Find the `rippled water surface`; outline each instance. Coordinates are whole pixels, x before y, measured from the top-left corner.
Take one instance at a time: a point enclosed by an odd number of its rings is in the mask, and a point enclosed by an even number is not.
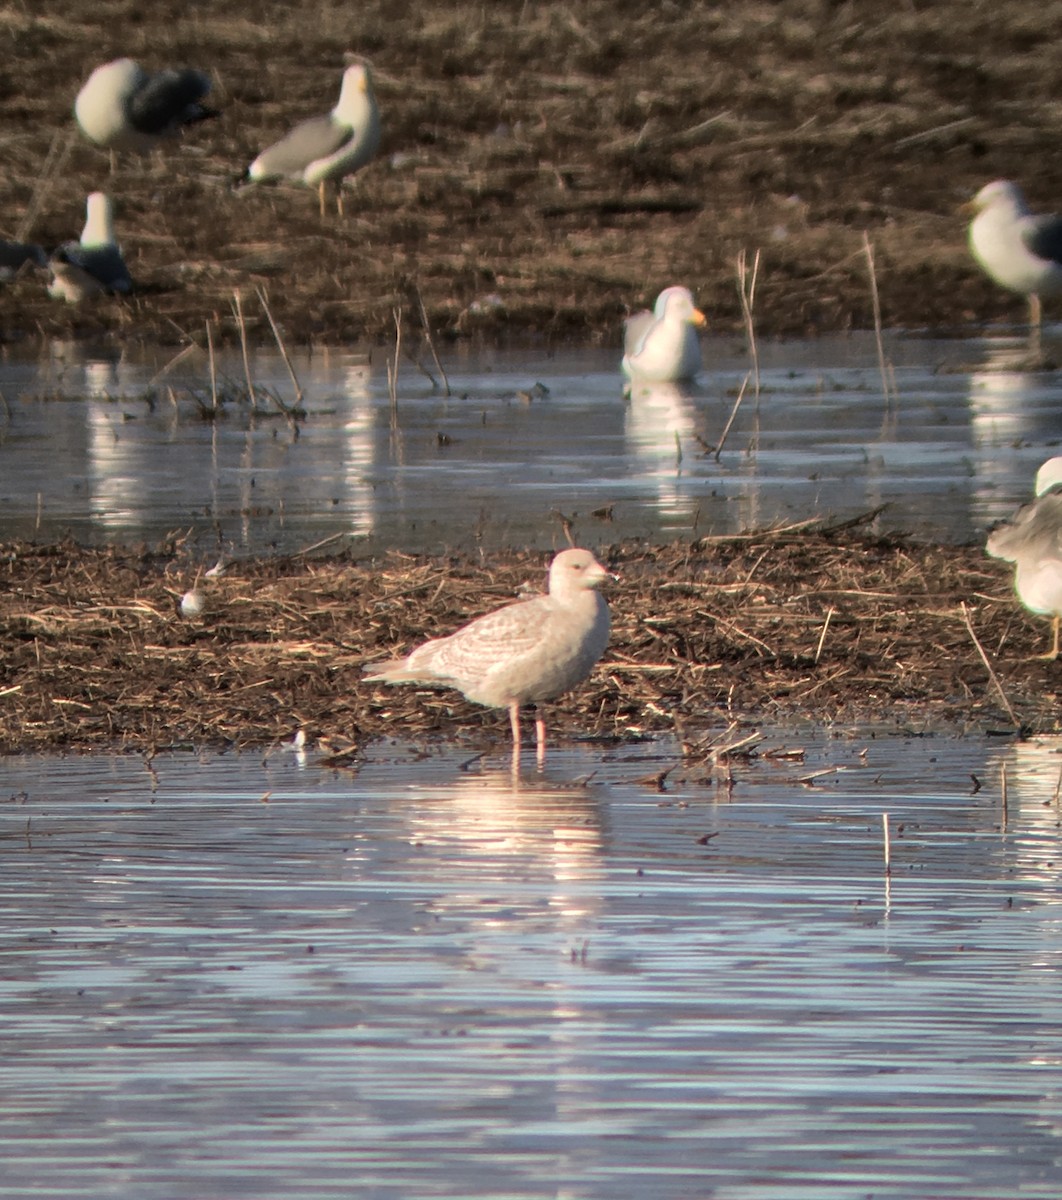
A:
[[[340,352],[295,358],[307,414],[295,434],[275,401],[263,397],[256,414],[230,400],[215,421],[203,417],[212,400],[206,364],[189,356],[172,364],[163,353],[119,360],[60,343],[41,361],[6,363],[0,372],[0,491],[6,535],[52,539],[69,531],[82,542],[156,540],[175,530],[193,532],[208,552],[293,551],[331,537],[335,546],[438,551],[451,546],[556,545],[562,513],[585,545],[630,536],[658,538],[737,531],[817,517],[847,519],[885,505],[879,525],[945,541],[975,537],[1029,496],[1034,470],[1060,441],[1060,390],[1056,374],[1013,371],[1016,343],[1006,339],[943,342],[892,335],[885,346],[895,394],[885,397],[872,336],[761,344],[759,396],[752,378],[734,409],[751,361],[741,341],[706,340],[706,369],[695,387],[640,387],[624,398],[616,350],[446,352],[449,397],[433,364],[435,382],[403,359],[394,405],[390,400],[384,349],[367,359]],[[279,356],[260,353],[252,364],[253,379],[286,405],[294,402],[294,387]],[[222,361],[221,395],[245,386],[242,361]]]
[[[677,760],[667,743],[575,746],[515,779],[503,757],[375,746],[357,771],[330,771],[287,750],[261,755],[17,759],[3,762],[0,1013],[4,1044],[0,1106],[0,1196],[371,1197],[769,1198],[1058,1196],[1062,1169],[1062,909],[1059,789],[1062,744],[808,736],[765,736],[762,755],[725,777],[678,766],[658,789],[649,780]],[[889,814],[893,874],[883,873],[883,811]]]

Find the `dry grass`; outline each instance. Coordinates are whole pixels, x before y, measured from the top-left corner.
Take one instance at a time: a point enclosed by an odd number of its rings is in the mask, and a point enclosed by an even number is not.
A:
[[[175,602],[198,574],[179,546],[153,553],[10,545],[0,548],[0,635],[6,650],[0,682],[0,751],[106,746],[149,752],[170,746],[273,743],[301,730],[341,754],[381,735],[506,740],[507,721],[448,692],[362,683],[362,667],[510,600],[523,582],[542,586],[543,557],[511,552],[484,563],[470,556],[429,559],[393,554],[374,564],[342,559],[275,559],[235,564],[220,580],[204,582],[209,606],[201,621],[179,619]],[[1015,714],[1028,730],[1059,729],[1058,667],[1027,657],[1046,648],[1046,626],[1017,607],[1005,572],[975,547],[940,549],[894,539],[863,539],[849,529],[805,528],[653,548],[622,543],[611,558],[623,581],[612,590],[613,637],[605,658],[587,683],[549,709],[550,724],[573,734],[628,738],[653,731],[677,731],[693,749],[733,721],[857,723],[878,729],[1013,728],[967,628],[963,605]]]
[[[229,304],[233,288],[264,288],[287,341],[353,341],[390,334],[396,301],[417,324],[411,284],[419,286],[432,323],[439,332],[597,337],[616,342],[623,309],[644,304],[667,282],[687,282],[717,328],[741,328],[732,266],[740,250],[764,251],[756,321],[761,334],[871,325],[872,310],[862,251],[864,229],[875,246],[882,315],[885,325],[939,325],[1023,311],[980,277],[968,258],[957,203],[996,175],[1018,177],[1040,205],[1062,195],[1062,169],[1052,152],[1062,111],[1062,65],[1053,53],[1062,13],[1026,1],[990,7],[971,0],[890,6],[860,0],[834,5],[802,0],[750,4],[575,2],[413,4],[327,0],[312,6],[218,0],[206,9],[162,0],[146,8],[132,0],[45,0],[0,8],[0,34],[8,48],[0,105],[5,171],[0,186],[5,236],[12,236],[32,201],[52,140],[72,130],[72,98],[93,63],[127,52],[151,66],[178,59],[214,69],[225,115],[159,156],[123,160],[111,177],[106,154],[76,138],[63,170],[47,189],[29,233],[49,246],[78,233],[86,192],[102,186],[116,197],[118,228],[139,289],[135,297],[78,312],[45,299],[40,280],[24,279],[0,293],[0,329],[9,337],[77,332],[183,340],[216,319],[220,337],[236,340]],[[357,181],[348,219],[319,221],[312,194],[292,188],[233,192],[231,180],[291,120],[331,105],[347,52],[366,54],[374,63],[385,126],[384,153]],[[495,292],[505,303],[488,318],[476,317],[474,301]]]

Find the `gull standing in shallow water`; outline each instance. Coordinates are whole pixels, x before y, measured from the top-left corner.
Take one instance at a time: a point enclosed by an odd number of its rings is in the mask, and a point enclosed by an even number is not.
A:
[[[695,306],[690,291],[684,287],[674,286],[662,291],[656,301],[653,312],[644,311],[633,315],[625,321],[624,355],[621,366],[626,376],[648,382],[676,382],[692,379],[700,368],[702,361],[697,329],[706,325],[706,317]]]
[[[996,528],[989,536],[986,547],[988,555],[1016,563],[1014,583],[1016,593],[1024,606],[1035,614],[1052,617],[1053,633],[1052,652],[1045,657],[1057,660],[1060,648],[1060,627],[1062,623],[1062,455],[1046,461],[1038,471],[1035,483],[1036,499],[1019,510],[1011,521]]]
[[[1054,215],[1035,215],[1029,212],[1022,190],[1011,181],[997,180],[982,187],[975,197],[964,207],[975,214],[969,228],[969,244],[973,256],[988,275],[1001,286],[1028,297],[1031,327],[1038,331],[1042,318],[1041,297],[1062,294],[1062,218]]]
[[[211,89],[211,78],[201,71],[184,68],[147,73],[131,58],[121,58],[95,68],[75,100],[75,117],[84,134],[93,142],[111,150],[130,150],[145,154],[163,139],[179,132],[183,127],[219,115],[201,102]]]
[[[458,688],[470,701],[490,707],[508,708],[512,733],[514,762],[520,755],[519,707],[557,697],[585,679],[607,647],[610,628],[609,608],[596,589],[606,580],[614,578],[588,550],[575,548],[557,553],[550,566],[548,595],[537,595],[483,615],[449,636],[430,640],[415,649],[406,657],[368,666],[367,681],[432,684]],[[544,718],[536,714],[536,743],[539,762],[544,758],[546,738]]]
[[[343,177],[354,173],[371,160],[380,145],[381,126],[369,68],[366,64],[353,64],[344,72],[339,100],[329,114],[308,119],[295,126],[288,134],[262,152],[248,168],[247,177],[252,183],[285,178],[295,179],[311,187],[318,187],[321,217],[325,216],[325,189],[330,180],[334,185],[338,214],[344,214],[340,188]]]

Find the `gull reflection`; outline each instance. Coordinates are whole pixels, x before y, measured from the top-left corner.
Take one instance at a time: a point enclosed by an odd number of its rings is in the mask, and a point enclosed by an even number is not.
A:
[[[1057,879],[1059,859],[1062,854],[1062,737],[1053,736],[1013,742],[989,758],[989,778],[1002,794],[1005,780],[1006,804],[1005,826],[1016,855],[1015,871],[1018,878],[1052,884]],[[1044,892],[1044,902],[1062,903],[1062,899],[1052,886]]]
[[[682,464],[702,452],[698,440],[700,418],[694,399],[695,394],[689,385],[674,383],[648,383],[635,380],[628,391],[624,430],[626,447],[633,461],[632,476],[652,479],[657,495],[656,507],[666,523],[691,523],[697,504],[696,496],[690,494],[690,480]]]
[[[574,934],[600,908],[602,835],[599,810],[585,786],[552,783],[541,776],[521,776],[508,769],[463,772],[435,794],[449,802],[414,817],[418,842],[427,845],[461,845],[467,873],[468,855],[481,859],[485,870],[491,877],[503,877],[511,884],[516,876],[535,887],[544,886],[549,909],[563,917],[562,927]],[[460,888],[441,902],[464,910],[472,898]]]
[[[1057,390],[1050,375],[1015,367],[1023,344],[1013,339],[997,339],[988,344],[982,365],[969,375],[969,401],[971,441],[976,459],[976,487],[972,502],[971,521],[985,527],[1012,515],[1016,507],[1031,497],[1033,477],[1043,460],[1050,456],[1047,448],[1058,444]]]

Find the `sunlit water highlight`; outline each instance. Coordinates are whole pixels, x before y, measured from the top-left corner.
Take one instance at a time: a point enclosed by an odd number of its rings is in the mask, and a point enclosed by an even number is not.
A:
[[[396,405],[390,403],[384,349],[372,358],[342,352],[295,356],[307,414],[296,437],[275,403],[263,399],[257,416],[230,402],[219,420],[203,420],[201,406],[212,403],[205,362],[188,358],[165,370],[166,354],[112,358],[59,342],[45,361],[9,362],[0,371],[0,486],[5,535],[49,540],[70,532],[79,542],[155,541],[174,531],[192,531],[206,554],[299,550],[330,536],[336,548],[427,550],[515,545],[548,548],[562,540],[558,513],[572,521],[578,541],[594,546],[631,536],[658,539],[745,530],[817,517],[846,520],[885,505],[878,526],[945,541],[974,538],[1028,497],[1034,470],[1059,442],[1059,388],[1054,374],[1011,371],[1016,343],[1006,338],[945,342],[892,335],[886,347],[896,393],[885,398],[873,337],[857,335],[806,342],[763,342],[759,393],[751,379],[724,442],[723,435],[750,362],[741,340],[706,340],[704,373],[695,387],[637,387],[624,399],[617,350],[497,352],[447,348],[451,397],[408,362],[401,367]],[[255,381],[291,404],[294,387],[278,354],[258,353],[251,368]],[[244,386],[241,360],[222,360],[222,385]]]
[[[1062,910],[1058,740],[1021,744],[970,739],[868,739],[768,736],[764,748],[804,747],[805,759],[761,758],[706,782],[684,781],[680,766],[659,793],[646,780],[676,760],[669,744],[573,747],[513,779],[505,758],[377,745],[356,774],[326,770],[293,754],[156,758],[19,759],[4,762],[0,1014],[5,1042],[0,1114],[0,1195],[183,1197],[520,1197],[811,1200],[854,1197],[1057,1197],[1062,1168]],[[891,814],[892,879],[883,874],[882,812]]]

